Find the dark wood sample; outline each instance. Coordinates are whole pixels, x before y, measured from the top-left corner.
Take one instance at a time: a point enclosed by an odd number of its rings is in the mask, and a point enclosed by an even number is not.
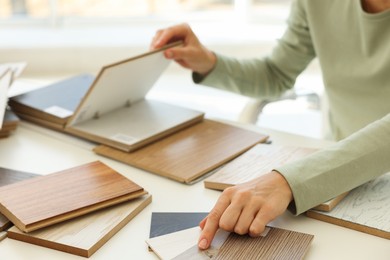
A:
[[[57,125],[57,128],[61,129],[73,113],[79,104],[82,98],[86,93],[94,79],[93,75],[83,74],[69,78],[68,78],[41,88],[30,91],[10,98],[9,104],[13,111],[18,114],[23,118],[28,120],[30,117],[38,119],[32,122],[37,123],[41,120]],[[68,113],[61,114],[64,110]]]

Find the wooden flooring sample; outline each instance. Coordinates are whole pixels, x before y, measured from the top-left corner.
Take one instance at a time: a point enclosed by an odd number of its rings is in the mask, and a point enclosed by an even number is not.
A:
[[[8,237],[14,239],[42,246],[85,257],[89,257],[108,241],[114,235],[152,201],[150,195],[144,195],[142,197],[91,213],[48,227],[28,233],[25,233],[14,227],[8,230]]]
[[[264,237],[252,238],[248,236],[242,236],[232,233],[221,247],[215,259],[232,259],[239,260],[262,259],[283,260],[287,259],[292,260],[298,260],[303,259],[314,237],[313,235],[287,230],[276,228],[271,228],[267,235]]]
[[[258,144],[253,147],[235,159],[225,165],[211,176],[205,179],[204,182],[205,187],[210,189],[223,190],[228,187],[246,182],[269,172],[276,167],[295,160],[300,159],[315,151],[315,149],[297,147],[287,146],[278,146],[267,144]]]
[[[223,190],[226,188],[249,181],[262,175],[267,173],[281,165],[301,159],[317,150],[315,149],[290,146],[278,146],[266,144],[258,144],[253,147],[238,157],[222,167],[212,175],[204,180],[205,187],[210,189]],[[327,211],[331,210],[347,193],[346,193],[317,206],[315,209]]]
[[[200,177],[239,155],[249,149],[254,145],[267,139],[267,136],[237,127],[222,123],[210,120],[203,120],[203,121],[169,136],[161,140],[133,152],[128,153],[105,146],[98,146],[93,150],[98,154],[103,155],[162,176],[167,177],[180,182],[191,183]]]
[[[330,212],[322,212],[313,210],[309,210],[306,214],[310,217],[320,220],[356,230],[384,238],[390,239],[390,173],[388,173],[353,190]]]
[[[14,183],[24,180],[32,178],[38,176],[37,174],[13,170],[0,167],[0,187]],[[12,226],[12,224],[5,216],[0,213],[0,231],[2,231]]]
[[[38,177],[1,187],[0,190],[0,211],[20,229],[25,232],[29,232],[41,228],[106,207],[135,198],[144,194],[143,188],[123,176],[99,161],[97,161],[47,175]]]

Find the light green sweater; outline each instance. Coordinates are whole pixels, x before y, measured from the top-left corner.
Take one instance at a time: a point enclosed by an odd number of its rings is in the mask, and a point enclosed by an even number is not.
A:
[[[321,67],[330,109],[329,116],[331,127],[334,138],[341,141],[302,160],[277,168],[289,183],[294,195],[294,203],[290,204],[292,212],[299,214],[346,191],[354,188],[390,170],[390,11],[374,14],[364,13],[360,0],[298,0],[293,3],[287,30],[270,55],[261,59],[240,60],[219,55],[215,69],[205,78],[200,80],[203,84],[255,97],[275,97],[293,87],[296,77],[303,71],[313,58],[318,57]],[[194,82],[199,82],[199,76],[194,74]]]

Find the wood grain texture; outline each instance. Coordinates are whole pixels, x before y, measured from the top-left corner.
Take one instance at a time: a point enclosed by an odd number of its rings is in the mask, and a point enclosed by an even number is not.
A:
[[[4,168],[0,167],[0,187],[11,184],[28,179],[38,176],[37,174],[36,174],[20,171],[9,169]],[[2,231],[12,226],[12,224],[5,216],[0,213],[0,231]]]
[[[204,180],[204,184],[206,188],[221,190],[223,190],[228,187],[246,182],[269,172],[279,166],[302,158],[314,152],[315,149],[287,146],[278,146],[266,144],[258,144],[253,147],[232,161],[223,166],[222,168],[209,177]]]
[[[57,250],[85,257],[89,257],[101,247],[114,235],[143,209],[150,203],[152,199],[150,195],[144,195],[142,197],[91,213],[86,215],[29,233],[24,233],[14,226],[8,230],[8,237],[14,239]]]
[[[310,217],[320,220],[356,230],[384,238],[390,239],[390,172],[361,186],[353,190],[330,212],[322,212],[313,210],[309,210],[306,214]]]
[[[232,161],[222,167],[211,176],[204,180],[204,186],[207,188],[219,190],[223,190],[229,187],[249,181],[267,173],[281,165],[301,159],[316,151],[316,149],[302,147],[286,146],[278,146],[266,144],[258,144],[253,147]],[[346,193],[315,207],[319,210],[329,211],[348,193]]]
[[[123,176],[99,161],[96,161],[48,175],[38,177],[13,184],[8,185],[0,188],[0,209],[3,214],[14,223],[17,227],[23,231],[28,232],[63,221],[102,208],[135,198],[144,194],[143,188]]]
[[[131,153],[124,152],[105,146],[99,146],[94,149],[96,153],[148,171],[181,182],[190,183],[210,171],[215,169],[230,160],[244,152],[257,143],[266,141],[267,136],[237,127],[222,123],[210,120],[204,120],[202,122],[182,130],[163,139]]]
[[[262,259],[283,260],[287,259],[292,260],[298,260],[303,259],[314,237],[313,235],[287,230],[276,228],[271,228],[266,237],[252,238],[248,236],[242,236],[231,233],[220,249],[215,259],[217,260],[221,259],[249,260]]]

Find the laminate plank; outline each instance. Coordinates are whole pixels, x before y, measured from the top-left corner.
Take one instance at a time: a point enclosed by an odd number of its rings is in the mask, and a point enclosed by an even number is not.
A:
[[[0,188],[0,211],[20,229],[25,232],[29,232],[44,227],[106,207],[141,196],[146,193],[143,188],[133,182],[99,161],[95,161],[58,172],[8,185]]]
[[[20,171],[4,168],[0,167],[0,187],[18,182],[24,180],[32,178],[38,176],[37,174]],[[5,216],[0,213],[0,231],[3,231],[12,226],[12,224]]]
[[[292,260],[298,260],[303,259],[314,237],[313,235],[287,230],[276,228],[271,228],[266,237],[251,238],[249,235],[242,236],[232,233],[221,247],[215,259],[217,260],[224,259],[247,260],[266,259],[279,260],[283,260],[287,259]]]
[[[90,257],[100,248],[113,236],[132,219],[148,205],[151,203],[152,199],[151,195],[144,195],[142,197],[107,208],[89,214],[29,233],[25,233],[14,227],[8,230],[8,237],[14,239],[49,248],[85,257]]]
[[[309,210],[306,214],[310,217],[337,225],[345,227],[373,235],[388,239],[390,239],[390,173],[388,173],[353,190],[330,212],[324,212],[313,210]]]
[[[261,134],[230,125],[210,120],[204,120],[202,122],[187,128],[133,152],[128,153],[102,145],[93,149],[96,153],[125,163],[148,171],[177,181],[190,184],[195,181],[200,177],[213,170],[239,155],[249,149],[254,145],[267,139],[266,135]]]
[[[206,188],[218,190],[223,190],[229,187],[243,183],[251,180],[265,174],[282,165],[291,162],[301,159],[316,151],[316,149],[302,147],[286,146],[278,146],[266,144],[257,144],[247,151],[235,159],[223,166],[212,175],[204,180],[204,185]],[[348,193],[344,193],[337,197],[321,204],[315,208],[319,210],[329,211]]]

